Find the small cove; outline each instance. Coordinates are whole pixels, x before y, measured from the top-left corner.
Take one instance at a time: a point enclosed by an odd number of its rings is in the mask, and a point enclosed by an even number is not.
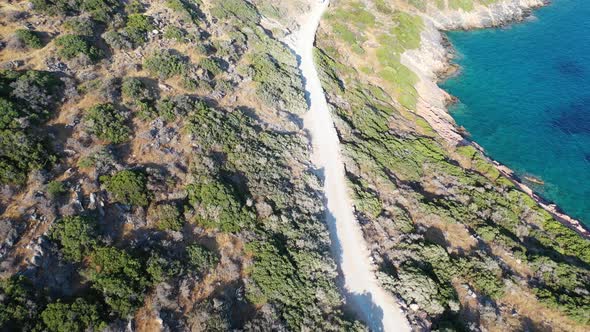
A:
[[[556,203],[567,213],[590,226],[590,19],[590,4],[583,0],[555,0],[552,4],[534,12],[534,17],[527,21],[501,28],[472,31],[459,31],[447,33],[457,52],[456,62],[461,66],[460,74],[441,83],[441,87],[461,100],[449,110],[457,123],[467,129],[472,139],[484,147],[490,156],[513,169],[521,178],[534,177],[544,181],[544,185],[524,181],[543,196]]]

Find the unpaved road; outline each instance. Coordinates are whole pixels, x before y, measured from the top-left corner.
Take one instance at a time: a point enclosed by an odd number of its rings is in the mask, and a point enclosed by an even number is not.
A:
[[[375,277],[375,268],[371,261],[368,249],[363,237],[361,229],[354,216],[352,203],[350,199],[340,149],[340,144],[315,65],[313,53],[316,31],[323,13],[328,8],[328,1],[313,0],[312,10],[305,18],[293,44],[294,50],[300,58],[300,68],[303,75],[310,108],[305,120],[305,127],[311,133],[313,148],[313,160],[317,167],[323,171],[324,187],[327,204],[327,219],[332,237],[333,246],[344,280],[347,302],[358,315],[360,319],[364,320],[373,331],[410,331],[409,324],[393,297],[380,286]]]

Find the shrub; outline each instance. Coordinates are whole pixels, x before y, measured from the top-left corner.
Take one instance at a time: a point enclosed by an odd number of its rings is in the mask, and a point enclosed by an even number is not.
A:
[[[244,227],[249,225],[253,220],[248,210],[239,200],[237,193],[232,186],[214,180],[206,183],[201,182],[189,185],[187,188],[190,203],[198,213],[197,218],[198,223],[207,227],[215,227],[226,232],[236,232]]]
[[[55,42],[56,46],[59,48],[58,55],[68,60],[73,58],[82,54],[88,56],[89,60],[96,61],[102,57],[102,52],[94,46],[90,44],[90,42],[83,37],[78,35],[65,35],[57,38]]]
[[[180,55],[175,54],[168,50],[156,53],[149,57],[145,59],[144,64],[147,70],[153,75],[159,76],[160,78],[165,79],[169,78],[173,76],[182,74],[186,69],[187,64],[184,60]]]
[[[187,246],[186,250],[187,250],[188,259],[190,264],[194,269],[200,273],[203,273],[207,270],[214,267],[217,264],[218,260],[217,256],[207,248],[200,245],[193,245]]]
[[[69,216],[58,220],[53,227],[50,234],[50,238],[60,244],[62,252],[66,258],[75,262],[79,262],[92,251],[97,243],[96,220],[87,217],[77,216]]]
[[[116,50],[128,49],[132,49],[133,45],[132,41],[116,31],[112,30],[111,30],[109,31],[108,31],[103,34],[103,38],[108,45],[112,48]]]
[[[221,20],[225,20],[236,19],[241,21],[246,24],[258,24],[260,21],[260,16],[257,11],[257,10],[253,5],[246,1],[240,0],[227,0],[217,3],[211,10],[211,14],[215,17]]]
[[[20,104],[19,116],[35,124],[39,124],[47,120],[50,116],[55,107],[55,100],[61,86],[61,81],[57,80],[55,76],[48,72],[30,70],[25,72],[15,72],[16,77],[10,84],[10,94],[15,104]]]
[[[34,10],[45,13],[49,15],[65,15],[74,11],[78,9],[78,2],[73,2],[65,0],[31,0],[32,5]]]
[[[140,172],[128,170],[123,170],[112,176],[101,176],[100,180],[105,186],[116,202],[130,205],[145,206],[149,205],[149,193],[146,186],[147,180],[144,174]]]
[[[128,18],[126,26],[124,30],[127,37],[133,42],[134,46],[138,46],[141,45],[147,41],[147,33],[155,28],[154,27],[151,22],[151,17],[139,14],[131,14]]]
[[[10,101],[0,97],[0,129],[16,129],[21,126],[17,120],[20,114],[17,107],[14,103]]]
[[[133,0],[129,1],[125,8],[126,12],[130,13],[131,14],[139,14],[145,11],[145,6],[138,0]]]
[[[126,120],[126,117],[114,108],[113,104],[99,104],[89,109],[84,118],[89,132],[95,135],[100,139],[109,141],[116,144],[127,141],[131,132],[130,128],[125,124]]]
[[[162,257],[158,255],[153,255],[148,259],[147,264],[146,271],[150,276],[152,281],[156,283],[162,282],[166,279],[167,273],[166,269],[165,269],[167,261]]]
[[[151,94],[144,83],[140,79],[133,77],[127,77],[123,79],[122,87],[122,91],[123,97],[131,101],[135,101],[147,99],[151,99]]]
[[[180,275],[183,271],[182,265],[183,265],[180,261],[172,259],[168,257],[164,257],[154,251],[152,253],[147,261],[146,267],[146,271],[150,276],[153,283],[158,283],[163,281],[170,277]]]
[[[166,0],[166,6],[176,12],[184,15],[191,20],[196,21],[200,15],[199,11],[195,5],[186,0]]]
[[[79,4],[81,10],[91,15],[91,17],[97,21],[107,23],[119,9],[121,2],[117,0],[81,0],[80,5]]]
[[[157,111],[154,107],[150,101],[146,101],[142,100],[141,101],[137,101],[135,104],[136,111],[139,118],[144,121],[147,121],[155,119],[158,115]]]
[[[14,275],[11,277],[0,281],[0,328],[3,331],[29,331],[42,330],[37,324],[39,312],[40,308],[44,305],[43,300],[37,293],[33,286],[27,278],[21,275]]]
[[[169,204],[158,205],[155,209],[154,217],[156,220],[156,224],[158,229],[163,231],[168,230],[178,231],[181,230],[184,223],[184,219],[181,214],[179,210],[175,205]]]
[[[19,40],[23,42],[26,47],[29,48],[38,49],[43,47],[44,46],[42,41],[37,32],[31,30],[23,29],[19,29],[15,31],[15,35]]]
[[[102,173],[110,168],[116,163],[112,154],[107,148],[100,148],[99,150],[91,153],[79,159],[78,166],[82,168],[88,168],[95,167],[98,173]]]
[[[182,42],[186,36],[186,32],[182,29],[174,26],[168,26],[164,32],[164,38],[169,39],[175,40],[178,42]]]
[[[168,121],[173,121],[176,119],[175,104],[172,100],[168,98],[164,98],[164,99],[159,100],[156,107],[157,107],[158,114],[165,120]]]
[[[7,184],[21,185],[26,182],[28,174],[31,170],[40,169],[51,163],[54,159],[52,156],[47,154],[47,149],[34,136],[30,136],[21,131],[7,130],[2,130],[0,133],[0,183]]]
[[[199,66],[204,69],[208,71],[211,75],[216,76],[222,72],[222,69],[219,63],[219,59],[210,58],[206,58],[199,62]]]
[[[47,193],[51,199],[54,199],[66,193],[67,189],[63,183],[59,181],[52,181],[48,183],[47,188]]]
[[[90,258],[89,268],[85,270],[85,274],[92,283],[92,287],[102,293],[107,304],[111,307],[113,311],[124,317],[131,315],[134,311],[143,302],[143,295],[148,283],[144,276],[145,274],[141,267],[140,262],[124,251],[118,249],[113,247],[100,247],[93,252]]]
[[[64,23],[64,28],[70,32],[73,33],[85,36],[92,36],[95,32],[96,26],[95,22],[91,19],[86,17],[76,17],[68,19]]]
[[[30,70],[28,71],[0,71],[0,183],[5,184],[21,185],[25,183],[29,172],[35,169],[40,169],[52,163],[56,158],[47,152],[47,147],[41,143],[43,138],[37,133],[33,134],[28,131],[29,127],[34,124],[40,124],[48,119],[55,105],[54,100],[56,92],[60,84],[51,73]]]
[[[83,332],[89,330],[99,331],[106,328],[106,323],[102,320],[100,308],[95,304],[90,304],[81,298],[77,298],[74,302],[70,304],[60,302],[50,303],[41,314],[42,319],[49,331],[62,332]]]

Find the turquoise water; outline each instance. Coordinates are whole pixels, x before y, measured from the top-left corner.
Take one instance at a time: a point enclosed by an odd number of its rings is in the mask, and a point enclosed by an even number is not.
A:
[[[543,180],[545,185],[528,184],[544,197],[558,204],[564,211],[590,225],[590,3],[586,0],[554,0],[551,6],[534,11],[535,18],[525,23],[512,25],[506,28],[464,32],[450,32],[449,37],[458,52],[456,62],[462,67],[461,74],[448,80],[440,85],[461,100],[452,108],[451,112],[457,123],[469,131],[473,140],[483,146],[491,157],[509,166],[520,176],[534,176]]]

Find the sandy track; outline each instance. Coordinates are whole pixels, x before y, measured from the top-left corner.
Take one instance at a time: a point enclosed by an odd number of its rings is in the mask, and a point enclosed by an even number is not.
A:
[[[352,203],[349,196],[343,163],[340,151],[340,144],[317,71],[315,67],[313,52],[316,32],[322,15],[328,6],[328,1],[313,0],[311,12],[305,16],[305,20],[293,43],[294,50],[300,58],[300,67],[304,80],[310,109],[305,120],[305,127],[311,134],[312,138],[314,163],[323,173],[325,196],[327,207],[327,219],[332,238],[333,246],[344,280],[347,302],[358,314],[359,318],[365,321],[373,331],[411,331],[405,316],[392,296],[381,287],[375,276],[375,268],[371,261],[368,249],[363,237],[361,229],[354,216]]]

